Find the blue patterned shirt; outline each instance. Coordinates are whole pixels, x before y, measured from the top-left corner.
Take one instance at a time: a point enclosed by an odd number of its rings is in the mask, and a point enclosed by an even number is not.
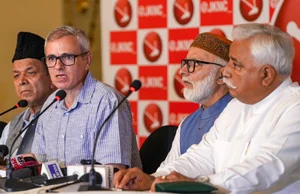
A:
[[[81,159],[91,159],[93,146],[97,132],[104,121],[121,100],[123,96],[113,88],[105,84],[94,79],[90,73],[88,73],[84,85],[77,98],[69,109],[65,108],[64,100],[54,103],[39,119],[37,124],[35,137],[32,147],[32,151],[42,162],[52,160],[56,160],[62,164],[66,165],[79,164]],[[141,163],[137,146],[136,138],[132,126],[132,119],[130,106],[127,99],[118,109],[108,121],[101,130],[96,149],[95,157],[96,161],[102,164],[110,164],[108,163],[123,164],[132,167],[136,166],[141,168]],[[48,98],[43,107],[43,109],[53,101],[56,91]]]

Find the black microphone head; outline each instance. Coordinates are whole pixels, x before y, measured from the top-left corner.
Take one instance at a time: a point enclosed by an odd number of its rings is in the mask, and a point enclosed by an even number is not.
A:
[[[135,80],[131,83],[130,87],[130,91],[133,92],[138,91],[141,87],[142,85],[140,80]]]
[[[18,179],[22,179],[26,178],[34,176],[33,175],[33,174],[31,170],[32,169],[27,168],[23,168],[21,169],[20,169],[12,171],[12,178]]]
[[[5,145],[0,145],[0,154],[3,158],[4,157],[8,154],[9,150],[7,146]]]
[[[28,101],[23,99],[19,101],[16,106],[18,107],[16,108],[22,107],[23,108],[28,106]]]
[[[60,101],[61,100],[63,100],[66,96],[66,92],[63,90],[59,90],[56,94],[55,98]]]
[[[79,178],[80,181],[83,182],[89,182],[89,180],[92,172],[92,174],[93,174],[92,176],[94,175],[95,180],[97,184],[101,185],[103,180],[102,176],[99,172],[94,171],[87,173],[86,173]]]

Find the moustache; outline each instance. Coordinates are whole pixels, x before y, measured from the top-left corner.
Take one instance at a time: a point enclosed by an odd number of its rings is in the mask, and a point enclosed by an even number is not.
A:
[[[230,80],[225,77],[222,78],[222,79],[225,84],[230,88],[232,89],[236,89],[238,87],[234,85]]]
[[[192,83],[192,81],[191,81],[187,78],[182,78],[182,82],[187,82]]]

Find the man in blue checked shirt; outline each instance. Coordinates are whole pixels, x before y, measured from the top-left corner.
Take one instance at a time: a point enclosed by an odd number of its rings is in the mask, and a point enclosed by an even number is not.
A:
[[[123,97],[120,93],[111,87],[93,78],[89,70],[91,63],[90,43],[84,32],[73,27],[67,26],[63,26],[55,29],[51,32],[46,39],[45,46],[45,62],[48,68],[53,83],[58,89],[62,89],[66,91],[67,95],[65,99],[54,104],[40,117],[36,129],[36,133],[31,151],[42,161],[56,160],[62,164],[66,165],[79,164],[82,159],[91,159],[93,146],[96,136],[103,122],[117,105]],[[120,169],[133,166],[141,167],[141,163],[138,150],[135,135],[132,126],[132,120],[130,106],[126,100],[118,109],[106,124],[101,130],[96,149],[95,160],[102,164],[110,164]],[[51,103],[54,98],[55,93],[48,98],[44,105],[44,108]]]

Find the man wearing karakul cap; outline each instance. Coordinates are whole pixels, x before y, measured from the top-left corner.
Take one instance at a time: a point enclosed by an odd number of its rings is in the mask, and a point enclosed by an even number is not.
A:
[[[14,55],[12,59],[13,67],[13,80],[17,96],[21,99],[25,99],[28,103],[28,107],[26,110],[15,117],[8,123],[3,131],[2,136],[0,140],[0,144],[6,144],[10,149],[12,142],[21,129],[28,125],[32,119],[34,119],[41,109],[43,104],[49,95],[54,91],[55,87],[52,85],[48,70],[42,60],[44,56],[44,39],[38,35],[28,32],[19,32],[17,39],[17,43]],[[35,125],[33,125],[17,139],[15,144],[10,153],[15,153],[19,154],[31,152],[31,146],[34,134]]]
[[[186,58],[181,60],[181,67],[179,72],[181,75],[185,87],[183,93],[186,100],[201,104],[200,108],[183,120],[179,126],[172,144],[172,147],[164,162],[161,163],[160,168],[177,159],[181,155],[185,153],[191,145],[199,143],[205,133],[207,133],[215,121],[232,98],[228,92],[228,89],[223,82],[221,78],[221,69],[229,62],[229,50],[231,41],[222,36],[210,33],[201,33],[196,38],[189,48]],[[117,173],[115,184],[119,181],[118,177],[123,176],[127,170]],[[136,168],[131,170],[128,174],[133,172],[141,176],[142,172]],[[129,186],[128,189],[134,189],[134,187]],[[151,175],[147,177],[151,180]]]
[[[185,153],[191,145],[198,144],[201,140],[203,135],[209,131],[215,121],[232,98],[228,92],[228,88],[223,82],[221,78],[221,69],[229,62],[229,50],[231,41],[224,37],[216,34],[208,33],[201,33],[196,38],[189,48],[186,59],[181,60],[181,68],[179,72],[181,74],[185,87],[183,92],[185,99],[197,103],[201,105],[199,109],[184,119],[179,126],[170,151],[164,162],[160,165],[163,166],[172,161],[177,159],[181,155]]]
[[[227,64],[229,60],[228,54],[231,41],[222,36],[206,32],[198,35],[190,47],[186,58],[181,60],[181,68],[179,72],[181,75],[185,86],[183,93],[186,100],[197,103],[201,105],[198,110],[197,110],[183,120],[180,124],[177,131],[170,150],[165,160],[160,164],[163,166],[172,161],[177,159],[180,155],[185,153],[190,146],[194,144],[198,144],[201,140],[203,135],[209,131],[215,120],[223,110],[229,101],[232,99],[228,92],[227,88],[219,78],[221,68]],[[144,168],[144,172],[148,173],[152,173],[155,171],[147,171]]]
[[[175,161],[169,163],[156,171],[156,181],[139,178],[140,174],[136,177],[134,173],[118,176],[122,183],[115,181],[116,188],[126,188],[128,183],[132,189],[149,189],[154,190],[158,183],[183,181],[204,182],[215,185],[218,189],[217,193],[247,194],[270,193],[282,194],[299,193],[300,189],[300,141],[300,119],[299,115],[300,109],[300,88],[298,83],[292,81],[291,76],[295,51],[292,36],[276,27],[269,24],[251,23],[237,25],[232,32],[233,41],[230,47],[229,62],[222,72],[224,82],[228,87],[230,94],[234,97],[215,122],[213,126],[198,145],[193,146]],[[115,174],[113,179],[118,179]]]

